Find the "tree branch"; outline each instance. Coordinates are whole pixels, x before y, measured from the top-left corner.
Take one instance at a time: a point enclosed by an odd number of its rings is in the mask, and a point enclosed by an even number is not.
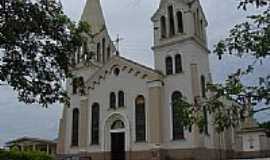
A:
[[[266,107],[258,109],[253,111],[254,114],[260,112],[268,110],[270,110],[270,106],[268,107]]]

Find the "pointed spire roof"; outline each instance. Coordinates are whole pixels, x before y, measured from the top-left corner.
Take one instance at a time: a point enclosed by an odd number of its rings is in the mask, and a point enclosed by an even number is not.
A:
[[[164,4],[166,4],[164,3],[168,1],[165,0],[160,0],[160,2],[159,7],[160,7]]]
[[[249,118],[245,119],[243,126],[244,129],[249,128],[255,128],[259,127],[256,120],[252,117],[247,117]]]
[[[87,0],[84,10],[82,15],[81,20],[84,21],[88,22],[91,27],[91,29],[94,34],[99,32],[104,29],[105,25],[105,21],[101,6],[100,1],[101,0]]]

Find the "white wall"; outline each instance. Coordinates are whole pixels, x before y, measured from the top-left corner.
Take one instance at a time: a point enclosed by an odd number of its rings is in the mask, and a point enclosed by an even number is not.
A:
[[[107,118],[110,118],[110,115],[117,114],[121,114],[125,123],[129,126],[126,130],[126,143],[126,150],[146,150],[151,147],[144,143],[135,143],[135,100],[137,96],[142,95],[145,97],[146,102],[146,121],[148,115],[148,92],[147,81],[134,76],[134,73],[127,73],[129,70],[121,71],[119,75],[115,76],[113,73],[106,76],[105,80],[101,80],[100,85],[96,86],[94,90],[90,90],[88,98],[89,104],[89,128],[85,129],[90,131],[91,121],[91,108],[92,104],[96,102],[100,104],[100,141],[100,145],[96,146],[91,146],[91,132],[89,132],[88,143],[90,147],[84,148],[69,148],[68,151],[70,153],[75,153],[80,150],[84,150],[89,152],[110,151],[110,136],[105,128]],[[109,100],[110,92],[115,92],[117,96],[119,90],[124,91],[125,95],[125,107],[116,110],[110,109]],[[68,143],[67,146],[70,146],[71,129],[72,123],[71,124],[72,116],[72,108],[79,106],[80,100],[80,96],[73,96],[71,99],[71,107],[68,112],[68,122],[67,126],[69,126],[67,130],[67,139]],[[147,120],[146,123],[146,132],[147,134],[146,139],[146,143],[149,136],[149,131],[147,125]]]
[[[264,135],[264,133],[256,132],[252,133],[252,132],[250,133],[246,133],[242,135],[242,140],[243,138],[242,142],[243,142],[242,148],[243,146],[242,151],[259,151],[261,150],[260,139],[260,135]],[[251,144],[251,140],[252,138],[252,142]],[[253,148],[250,147],[253,146]]]

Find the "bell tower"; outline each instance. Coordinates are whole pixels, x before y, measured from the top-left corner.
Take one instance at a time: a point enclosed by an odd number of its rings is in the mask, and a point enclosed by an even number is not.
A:
[[[206,29],[208,24],[199,0],[160,0],[160,4],[159,7],[151,19],[153,23],[154,31],[154,44],[152,48],[154,52],[155,69],[164,74],[164,104],[163,117],[165,117],[162,131],[164,136],[163,142],[169,143],[185,139],[183,143],[192,144],[193,147],[202,147],[204,138],[199,133],[197,129],[192,129],[192,133],[183,129],[183,126],[179,125],[176,114],[175,107],[172,102],[177,97],[185,98],[186,101],[193,104],[200,97],[206,98],[206,83],[211,81],[209,62],[207,43]],[[170,133],[164,132],[168,130],[168,126],[170,126]],[[208,133],[208,126],[205,130],[206,136]]]
[[[173,50],[175,49],[183,51],[184,48],[178,48],[183,44],[188,41],[192,41],[198,45],[197,47],[203,48],[205,52],[208,52],[207,45],[206,28],[208,24],[203,11],[200,4],[199,0],[161,0],[159,7],[155,14],[153,15],[152,20],[154,27],[154,44],[153,49],[155,53],[155,68],[161,71],[165,74],[164,66],[163,66],[160,57],[161,52],[165,49]],[[164,55],[165,53],[161,53]]]

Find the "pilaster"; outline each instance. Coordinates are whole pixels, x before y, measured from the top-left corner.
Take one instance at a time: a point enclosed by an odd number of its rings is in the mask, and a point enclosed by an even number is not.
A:
[[[163,82],[159,81],[148,82],[149,94],[149,98],[148,102],[149,110],[149,115],[148,117],[150,134],[149,142],[158,146],[161,144],[161,138],[162,140],[161,133],[161,123],[162,119],[161,115],[162,103],[161,97],[162,87],[162,83]]]
[[[59,140],[57,144],[57,151],[56,149],[57,154],[64,154],[65,152],[65,143],[66,135],[67,129],[66,131],[67,115],[67,106],[64,106],[63,113],[62,119],[61,117],[59,124],[60,122],[59,127],[59,132],[58,137],[59,135]]]
[[[83,148],[88,146],[88,129],[89,131],[88,126],[89,126],[88,121],[88,112],[89,114],[88,99],[86,97],[82,97],[84,98],[81,98],[80,103],[80,117],[79,122],[80,120],[79,127],[79,147]]]

